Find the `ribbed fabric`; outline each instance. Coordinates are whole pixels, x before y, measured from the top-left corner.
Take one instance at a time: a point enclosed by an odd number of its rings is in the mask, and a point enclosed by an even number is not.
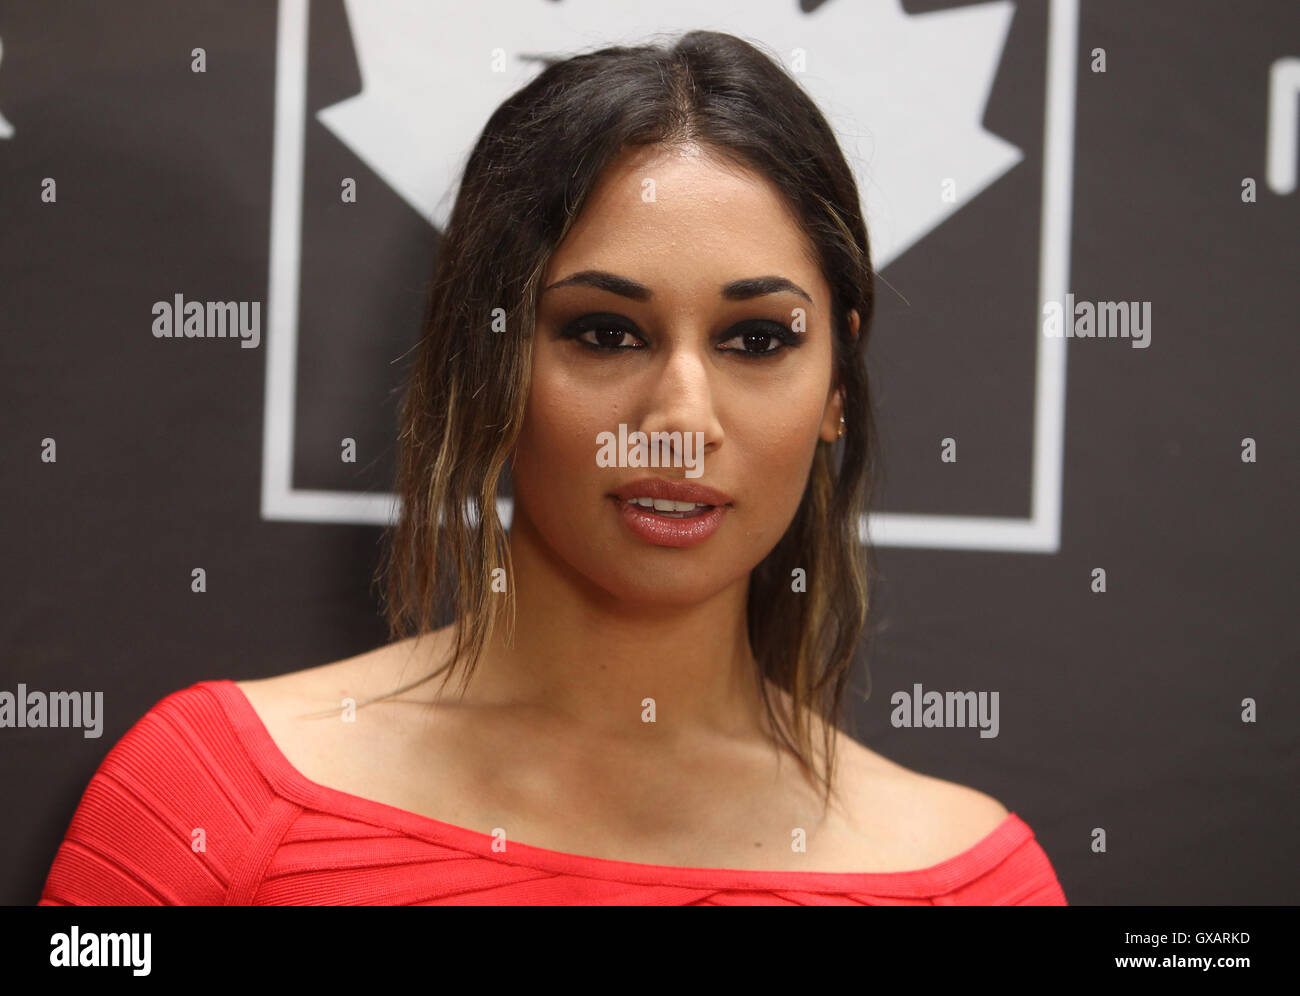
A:
[[[111,750],[88,785],[48,876],[39,905],[262,905],[341,904],[894,905],[1010,904],[1065,905],[1065,895],[1031,828],[1012,813],[984,839],[961,854],[923,870],[883,873],[757,871],[662,866],[577,855],[511,842],[504,853],[493,851],[494,837],[320,785],[300,773],[280,751],[246,696],[232,681],[200,681],[161,700]]]

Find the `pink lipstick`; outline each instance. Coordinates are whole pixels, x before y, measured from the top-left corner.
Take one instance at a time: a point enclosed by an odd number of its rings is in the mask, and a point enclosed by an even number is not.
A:
[[[687,547],[703,542],[718,529],[733,499],[723,492],[695,483],[655,478],[645,478],[620,487],[611,496],[617,503],[621,519],[634,535],[652,544],[667,547]]]

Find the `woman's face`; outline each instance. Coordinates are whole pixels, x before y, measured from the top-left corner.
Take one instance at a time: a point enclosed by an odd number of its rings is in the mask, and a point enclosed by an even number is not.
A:
[[[835,440],[841,411],[832,383],[830,292],[798,224],[771,183],[734,165],[720,165],[698,149],[643,148],[626,151],[606,172],[544,275],[526,414],[513,465],[515,504],[512,533],[522,528],[588,582],[618,600],[665,606],[698,603],[745,577],[777,544],[798,509],[819,440]],[[706,519],[717,528],[700,540],[687,519],[628,509],[615,492],[646,477],[704,486],[725,494],[727,501]],[[659,450],[659,466],[602,466],[600,433],[620,436],[620,422],[625,435],[675,432],[703,443],[702,451]],[[603,453],[618,455],[617,441]]]

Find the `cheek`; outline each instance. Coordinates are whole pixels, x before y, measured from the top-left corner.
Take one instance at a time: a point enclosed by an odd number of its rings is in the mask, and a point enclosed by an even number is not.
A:
[[[783,522],[793,517],[804,492],[819,438],[824,402],[819,400],[815,404],[803,399],[791,398],[777,410],[769,409],[766,413],[755,412],[751,418],[744,419],[730,434],[738,461],[749,478],[748,484],[755,495],[761,496],[758,504],[764,515]]]
[[[823,358],[813,355],[810,362],[799,366],[791,365],[787,376],[733,393],[729,399],[730,420],[727,436],[733,442],[748,474],[757,473],[774,486],[792,487],[801,495],[804,484],[796,470],[809,466],[819,439],[830,382],[821,373]]]
[[[593,392],[580,390],[561,376],[551,373],[546,364],[538,364],[530,386],[524,422],[517,447],[514,474],[517,494],[534,504],[551,500],[566,501],[565,492],[583,490],[596,471],[596,436],[610,420],[610,413]]]

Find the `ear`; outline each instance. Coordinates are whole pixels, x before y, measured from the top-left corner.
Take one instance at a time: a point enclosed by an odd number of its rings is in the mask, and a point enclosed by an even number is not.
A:
[[[842,392],[833,386],[828,396],[824,416],[819,435],[823,441],[832,443],[838,440],[841,425],[840,418],[844,411]],[[856,309],[851,309],[848,317],[850,336],[856,340],[860,327],[860,317]]]
[[[834,443],[839,439],[840,417],[843,411],[842,397],[838,390],[833,390],[828,400],[819,433],[819,437],[823,442]]]

